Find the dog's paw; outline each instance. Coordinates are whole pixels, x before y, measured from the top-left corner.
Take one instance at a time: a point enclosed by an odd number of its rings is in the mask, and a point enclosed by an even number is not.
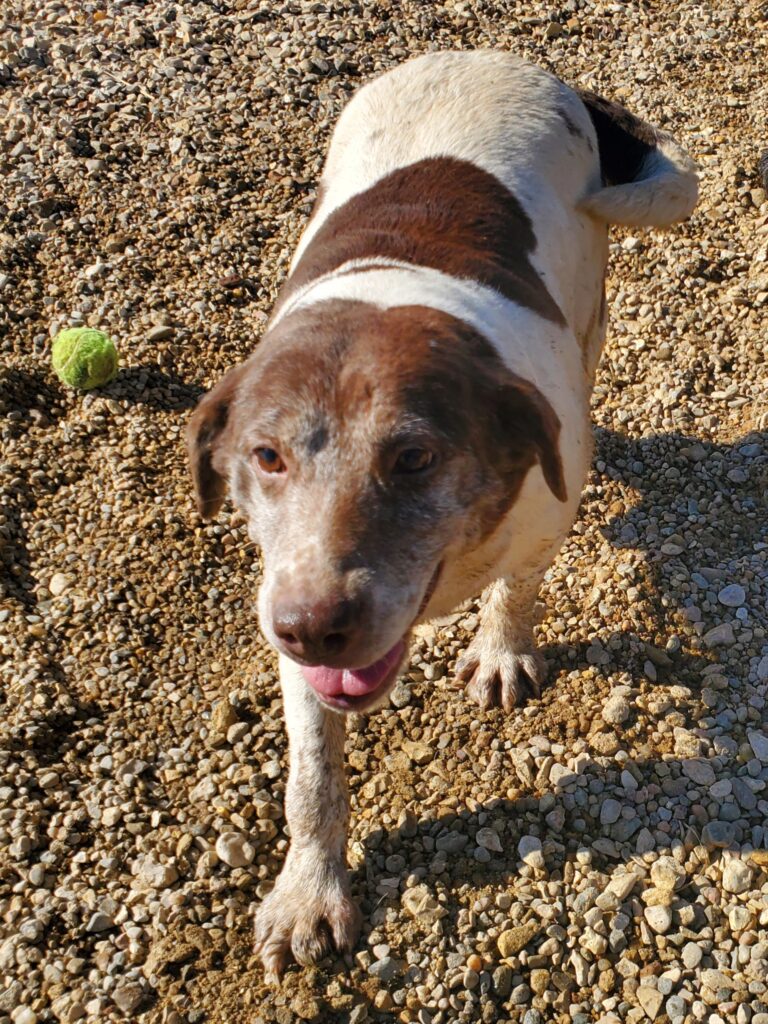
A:
[[[468,696],[482,708],[500,707],[508,713],[531,697],[539,698],[546,676],[546,666],[540,654],[536,650],[520,651],[490,646],[478,637],[469,647],[456,666],[457,677],[465,683]]]
[[[306,864],[300,859],[292,860],[291,854],[273,890],[262,902],[255,914],[255,952],[261,959],[267,974],[276,977],[281,975],[292,956],[300,965],[309,965],[317,962],[334,950],[339,953],[350,951],[356,941],[360,925],[360,911],[351,899],[346,868],[325,861]]]

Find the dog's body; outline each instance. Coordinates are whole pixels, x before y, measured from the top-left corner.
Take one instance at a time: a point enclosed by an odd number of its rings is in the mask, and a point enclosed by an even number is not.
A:
[[[673,142],[597,96],[581,96],[543,71],[502,53],[446,53],[416,59],[363,88],[345,110],[334,133],[314,214],[301,241],[268,331],[251,360],[236,369],[201,403],[189,429],[191,460],[202,512],[214,514],[228,485],[262,547],[266,572],[258,603],[263,631],[278,649],[292,757],[286,808],[293,841],[284,870],[257,917],[257,945],[268,969],[280,970],[290,951],[303,963],[317,958],[332,940],[347,949],[356,935],[357,912],[349,897],[345,863],[347,800],[343,777],[343,711],[368,709],[385,699],[406,656],[408,632],[416,622],[441,616],[487,588],[480,630],[458,668],[478,704],[512,709],[527,687],[538,693],[543,673],[531,637],[531,614],[541,580],[573,522],[590,459],[589,396],[605,333],[604,283],[608,222],[661,226],[688,215],[697,199],[694,167]]]

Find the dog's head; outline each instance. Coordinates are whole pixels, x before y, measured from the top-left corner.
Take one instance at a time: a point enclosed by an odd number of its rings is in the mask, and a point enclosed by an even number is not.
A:
[[[215,516],[228,490],[248,518],[250,535],[261,547],[265,572],[258,605],[263,632],[278,649],[304,666],[304,676],[325,703],[343,710],[357,710],[377,703],[393,684],[403,660],[409,630],[428,605],[444,561],[476,547],[494,531],[514,501],[531,466],[539,461],[547,485],[558,499],[565,500],[556,415],[538,390],[506,369],[490,345],[468,325],[439,310],[412,305],[383,310],[364,303],[331,301],[291,313],[269,331],[250,360],[230,371],[197,408],[187,429],[190,463],[202,515]]]

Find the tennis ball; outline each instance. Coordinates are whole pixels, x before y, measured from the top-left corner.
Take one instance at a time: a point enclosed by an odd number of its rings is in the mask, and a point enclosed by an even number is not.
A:
[[[108,335],[99,330],[85,327],[76,327],[63,330],[55,338],[52,348],[52,366],[59,377],[65,384],[78,389],[87,390],[101,386],[112,380],[118,370],[118,355],[114,344]]]

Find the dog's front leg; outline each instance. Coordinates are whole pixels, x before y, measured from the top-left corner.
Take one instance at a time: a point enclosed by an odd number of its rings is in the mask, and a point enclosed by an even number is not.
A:
[[[257,910],[255,928],[256,949],[268,973],[281,974],[291,953],[300,964],[315,963],[335,947],[339,951],[349,950],[356,940],[361,916],[351,898],[346,861],[346,851],[349,808],[344,765],[345,717],[324,708],[305,683],[298,665],[281,656],[280,673],[289,743],[290,768],[286,798],[286,815],[291,833],[291,844],[283,869],[273,889]]]
[[[532,632],[534,604],[543,574],[529,573],[520,581],[512,582],[500,579],[487,588],[481,599],[480,624],[477,634],[456,666],[457,676],[467,683],[467,695],[483,708],[498,706],[509,712],[529,696],[539,697],[545,678],[545,665],[533,642]]]

